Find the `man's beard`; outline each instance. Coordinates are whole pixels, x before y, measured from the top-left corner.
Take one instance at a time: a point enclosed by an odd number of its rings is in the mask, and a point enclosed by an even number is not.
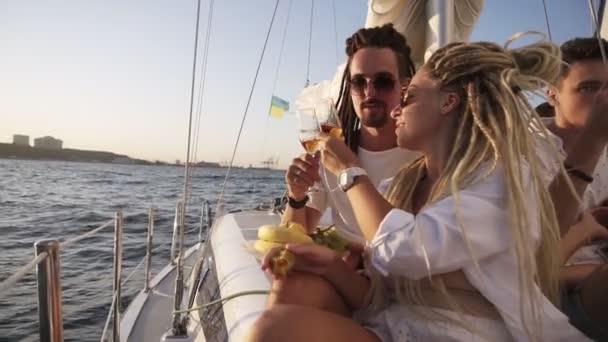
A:
[[[371,99],[361,103],[360,107],[361,121],[361,125],[368,127],[379,128],[385,126],[388,120],[389,116],[389,112],[386,104],[382,101],[375,99]],[[373,108],[371,112],[366,108],[372,105],[377,106]]]

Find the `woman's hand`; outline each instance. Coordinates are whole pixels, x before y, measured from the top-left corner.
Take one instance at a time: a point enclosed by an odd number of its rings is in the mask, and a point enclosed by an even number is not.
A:
[[[344,142],[344,141],[329,134],[324,133],[319,136],[321,142],[322,160],[323,166],[333,174],[337,175],[344,170],[351,167],[361,167],[357,157]]]
[[[292,164],[288,167],[285,178],[288,190],[288,195],[296,200],[304,199],[308,190],[315,182],[320,180],[319,173],[319,155],[302,154],[300,157],[293,159]]]
[[[315,244],[287,244],[286,249],[293,254],[296,258],[295,264],[293,269],[297,271],[312,273],[321,276],[325,276],[335,268],[338,264],[343,263],[341,254],[327,247]]]
[[[363,261],[364,246],[361,244],[353,242],[349,242],[347,250],[342,257],[346,265],[353,270],[358,270],[361,265]]]
[[[341,266],[346,264],[341,254],[324,246],[312,244],[289,244],[284,247],[276,247],[268,251],[264,256],[261,262],[261,269],[267,271],[272,271],[275,258],[285,249],[295,257],[295,261],[290,270],[312,273],[320,276],[324,276],[337,266]],[[273,273],[276,278],[278,275]]]
[[[326,247],[314,244],[287,244],[286,249],[295,256],[295,261],[293,270],[311,273],[318,275],[324,278],[332,284],[344,299],[350,308],[357,309],[364,307],[370,286],[369,279],[365,277],[348,265],[348,260],[343,260],[340,254]],[[277,247],[268,252],[262,261],[262,269],[269,270],[272,258],[277,256],[284,247]],[[358,249],[356,245],[352,252],[354,254],[358,253]]]

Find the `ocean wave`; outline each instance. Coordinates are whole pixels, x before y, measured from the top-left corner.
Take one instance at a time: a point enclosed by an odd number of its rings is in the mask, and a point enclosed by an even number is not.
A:
[[[29,161],[10,161],[11,167],[0,168],[3,189],[0,204],[2,212],[0,251],[0,278],[4,278],[16,271],[34,256],[33,244],[36,240],[51,238],[62,241],[88,232],[113,218],[116,211],[120,210],[124,213],[123,258],[123,272],[125,276],[139,263],[145,253],[146,233],[149,207],[155,207],[155,226],[153,264],[153,272],[158,272],[168,263],[176,205],[183,187],[183,169],[147,166],[33,162]],[[65,340],[82,340],[81,336],[87,336],[86,340],[98,340],[110,302],[113,258],[114,229],[112,225],[100,232],[68,247],[61,252]],[[0,340],[37,341],[37,315],[35,278],[33,273],[27,276],[0,301],[0,329],[3,335]],[[235,170],[229,178],[225,196],[226,209],[249,208],[277,196],[284,186],[283,172],[252,170]],[[192,242],[197,238],[202,200],[209,199],[213,210],[223,182],[225,170],[206,169],[194,176],[185,227],[190,234],[186,241]],[[124,288],[123,308],[127,306],[129,301],[142,287],[142,275],[138,272]]]

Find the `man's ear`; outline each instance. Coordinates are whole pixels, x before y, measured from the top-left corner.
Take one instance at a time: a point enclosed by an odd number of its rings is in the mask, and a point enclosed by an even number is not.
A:
[[[461,103],[461,99],[459,95],[455,92],[448,92],[443,95],[441,101],[441,105],[440,109],[442,115],[446,115],[455,110],[459,107]]]
[[[558,104],[557,92],[555,88],[552,86],[551,86],[547,89],[546,93],[547,97],[547,101],[551,106],[556,107]]]

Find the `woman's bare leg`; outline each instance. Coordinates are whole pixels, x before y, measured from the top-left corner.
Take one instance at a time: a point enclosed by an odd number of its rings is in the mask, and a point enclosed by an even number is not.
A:
[[[325,341],[372,342],[380,342],[378,337],[358,324],[354,320],[329,312],[309,307],[293,305],[282,305],[278,304],[267,310],[254,325],[246,341],[251,342],[282,342],[287,341],[294,342]]]
[[[284,304],[291,304],[309,307],[331,312],[339,315],[350,316],[351,311],[341,296],[330,282],[320,276],[309,273],[297,272],[291,272],[287,277],[273,281],[272,287],[272,291],[269,297],[268,307],[271,308],[277,305]]]

